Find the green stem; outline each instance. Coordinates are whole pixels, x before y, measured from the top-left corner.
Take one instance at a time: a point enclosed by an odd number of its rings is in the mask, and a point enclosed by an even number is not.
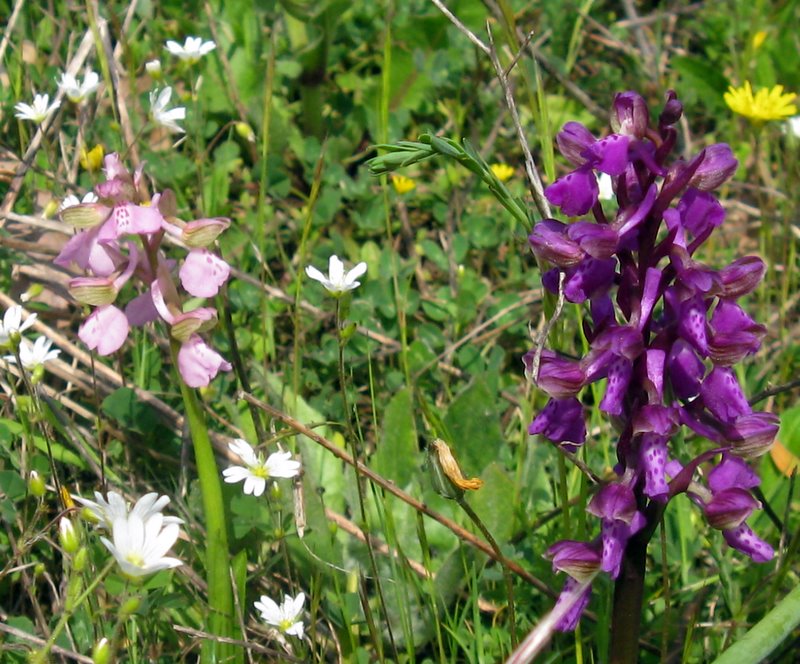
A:
[[[646,511],[646,526],[628,541],[623,556],[620,573],[615,583],[612,617],[610,656],[609,663],[614,664],[636,664],[639,660],[639,642],[646,567],[646,558],[647,546],[663,516],[665,505],[651,501]]]
[[[338,344],[338,374],[345,413],[345,418],[354,462],[358,463],[360,457],[357,434],[348,400],[344,361],[344,351],[346,340],[341,333],[345,318],[341,306],[341,298],[336,298],[335,318]],[[398,652],[389,619],[389,615],[383,591],[378,568],[371,540],[369,523],[365,505],[366,501],[363,480],[360,474],[356,470],[356,484],[361,518],[362,522],[361,526],[365,534],[365,540],[379,602],[386,618],[386,625],[395,660],[398,660]],[[379,658],[383,659],[381,651]],[[380,646],[380,639],[376,643]]]
[[[64,608],[59,620],[42,649],[35,653],[30,660],[31,664],[44,664],[50,660],[49,655],[51,649],[55,642],[78,607],[93,593],[95,589],[104,579],[116,563],[116,559],[112,558],[101,571],[86,588],[82,594],[72,603],[68,603]]]
[[[229,554],[225,510],[219,471],[203,413],[195,391],[180,380],[180,384],[186,415],[193,443],[205,517],[206,535],[206,563],[208,591],[208,601],[210,613],[207,629],[213,635],[237,639],[241,638],[234,619],[233,595],[229,567]],[[205,664],[241,659],[241,654],[230,644],[209,640],[203,643],[200,660]],[[172,338],[171,347],[173,365],[177,367],[178,342]]]
[[[506,559],[494,537],[476,513],[467,502],[462,494],[458,494],[456,500],[459,505],[479,529],[497,555],[498,560],[500,563],[506,586],[509,615],[509,621],[511,641],[512,647],[516,647],[518,643],[518,638],[516,628],[515,606],[513,586],[513,579],[510,571],[506,563]]]

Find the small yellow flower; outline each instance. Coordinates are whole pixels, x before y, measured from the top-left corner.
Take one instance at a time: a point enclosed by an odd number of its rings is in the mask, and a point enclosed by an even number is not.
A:
[[[83,169],[90,172],[96,172],[101,168],[104,156],[104,149],[102,145],[98,143],[95,147],[88,151],[84,148],[81,149],[80,156],[80,164]]]
[[[754,50],[759,49],[766,39],[767,35],[767,32],[762,30],[755,33],[752,38],[752,45]]]
[[[416,185],[412,179],[401,175],[393,174],[391,177],[393,186],[396,192],[401,195],[409,192],[415,189]]]
[[[514,175],[514,171],[513,167],[503,163],[495,163],[490,166],[491,172],[502,182],[506,182]]]
[[[727,105],[736,113],[742,115],[752,121],[757,123],[773,120],[779,120],[797,114],[797,108],[793,102],[797,95],[793,93],[783,93],[783,85],[777,85],[770,89],[764,87],[754,95],[749,81],[745,81],[744,85],[739,88],[730,87],[728,92],[724,93],[724,99]]]

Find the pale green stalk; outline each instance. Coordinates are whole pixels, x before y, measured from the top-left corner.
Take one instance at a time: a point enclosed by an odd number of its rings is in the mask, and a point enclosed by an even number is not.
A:
[[[234,606],[229,567],[229,552],[225,512],[220,475],[203,413],[196,392],[180,380],[180,386],[185,408],[185,415],[192,439],[201,492],[206,530],[206,576],[208,587],[208,601],[210,613],[207,629],[213,635],[241,639],[234,617]],[[233,645],[209,640],[203,642],[201,661],[205,664],[214,664],[221,661],[241,661],[242,654]],[[177,355],[180,343],[171,338],[171,350],[173,365],[177,368]]]
[[[45,664],[50,661],[49,653],[55,642],[78,607],[93,593],[95,589],[105,578],[116,563],[116,559],[112,558],[95,578],[91,582],[80,596],[78,596],[74,602],[67,602],[62,612],[59,620],[44,646],[30,657],[30,664]]]

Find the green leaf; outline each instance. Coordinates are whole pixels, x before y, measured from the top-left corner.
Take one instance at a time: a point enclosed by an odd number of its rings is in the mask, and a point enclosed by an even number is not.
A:
[[[741,638],[716,659],[713,664],[754,664],[764,661],[769,654],[779,646],[800,623],[800,586],[797,586]]]
[[[376,471],[395,482],[399,486],[407,486],[417,469],[420,458],[416,438],[412,393],[408,387],[395,394],[389,403],[384,414],[381,440],[374,457]]]
[[[495,395],[483,379],[479,378],[462,391],[451,404],[443,421],[452,436],[451,447],[462,466],[465,475],[477,475],[497,456],[503,437],[495,404]]]
[[[139,399],[133,389],[127,387],[123,387],[116,390],[103,400],[101,408],[104,412],[126,428],[141,433],[148,433],[153,431],[158,425],[157,417],[153,409]]]
[[[514,484],[505,471],[498,463],[494,462],[480,475],[484,482],[483,487],[474,492],[469,492],[468,499],[475,511],[492,534],[499,543],[508,541],[512,535],[514,523],[512,507],[514,500]]]

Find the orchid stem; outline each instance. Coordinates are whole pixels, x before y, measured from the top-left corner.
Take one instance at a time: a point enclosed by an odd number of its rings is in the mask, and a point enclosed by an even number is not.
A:
[[[208,592],[208,601],[210,613],[207,629],[213,635],[236,639],[240,638],[234,619],[233,595],[229,570],[229,554],[226,518],[219,471],[203,413],[195,391],[180,380],[180,385],[188,424],[192,439],[202,498],[206,530],[206,561]],[[208,664],[224,661],[240,661],[242,655],[231,644],[208,640],[203,643],[201,654],[201,663]],[[177,367],[178,342],[172,338],[171,347],[173,366]]]

